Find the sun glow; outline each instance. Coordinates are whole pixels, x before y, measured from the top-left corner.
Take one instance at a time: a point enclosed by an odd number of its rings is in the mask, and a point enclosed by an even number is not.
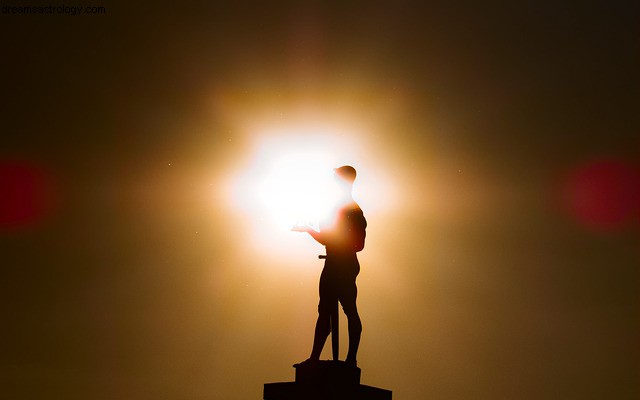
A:
[[[328,206],[334,202],[335,194],[334,187],[331,183],[331,169],[326,157],[320,154],[298,152],[285,155],[275,161],[271,168],[267,169],[261,183],[257,186],[258,198],[275,222],[283,227],[289,228],[296,224],[309,224],[316,227],[321,219],[327,216]]]
[[[268,224],[280,231],[287,231],[296,224],[307,224],[317,229],[320,221],[326,217],[337,198],[338,193],[333,176],[333,169],[341,162],[335,152],[329,150],[332,146],[331,140],[316,135],[294,136],[285,135],[270,139],[259,146],[253,161],[243,176],[238,178],[233,201],[242,208],[260,216],[260,222]]]
[[[384,153],[376,154],[376,148],[369,142],[362,140],[363,134],[360,125],[332,121],[328,118],[301,118],[299,122],[282,124],[265,122],[244,128],[251,133],[249,147],[244,152],[246,158],[235,166],[222,187],[230,211],[234,212],[238,228],[244,232],[244,237],[251,238],[252,247],[268,257],[281,257],[285,248],[290,257],[297,254],[303,257],[314,251],[322,251],[316,242],[290,228],[297,224],[308,225],[317,230],[335,208],[335,204],[341,194],[333,173],[334,168],[344,165],[351,165],[359,172],[353,187],[353,197],[365,212],[366,218],[373,220],[392,209],[398,188],[389,178],[389,169],[383,167]]]

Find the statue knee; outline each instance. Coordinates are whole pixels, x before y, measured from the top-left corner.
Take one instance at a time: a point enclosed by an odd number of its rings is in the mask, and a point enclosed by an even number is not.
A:
[[[349,324],[354,323],[360,325],[360,318],[357,309],[354,304],[354,306],[352,307],[343,307],[343,310],[348,319]]]
[[[333,311],[333,307],[329,305],[321,304],[318,307],[318,312],[319,316],[324,316],[329,317]]]

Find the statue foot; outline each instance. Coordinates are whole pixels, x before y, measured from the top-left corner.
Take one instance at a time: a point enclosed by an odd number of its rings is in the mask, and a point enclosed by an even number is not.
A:
[[[309,358],[308,359],[302,362],[294,364],[293,365],[294,368],[298,368],[297,367],[309,365],[319,362],[319,359]]]

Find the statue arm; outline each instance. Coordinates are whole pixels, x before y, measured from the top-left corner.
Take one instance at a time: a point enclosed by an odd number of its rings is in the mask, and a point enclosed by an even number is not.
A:
[[[322,233],[314,230],[312,229],[311,229],[307,231],[309,234],[311,236],[319,243],[323,245],[326,245],[326,239]]]
[[[321,232],[315,230],[311,227],[307,225],[297,225],[292,228],[292,231],[301,232],[306,232],[314,239],[318,242],[323,245],[326,245],[327,240],[326,235]]]

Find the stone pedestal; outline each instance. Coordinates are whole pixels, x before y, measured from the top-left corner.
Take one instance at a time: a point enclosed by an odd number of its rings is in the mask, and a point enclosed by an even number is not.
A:
[[[268,383],[264,385],[263,400],[392,400],[392,391],[359,384],[361,372],[360,368],[350,366],[341,361],[320,361],[313,363],[307,363],[296,366],[295,382]]]

